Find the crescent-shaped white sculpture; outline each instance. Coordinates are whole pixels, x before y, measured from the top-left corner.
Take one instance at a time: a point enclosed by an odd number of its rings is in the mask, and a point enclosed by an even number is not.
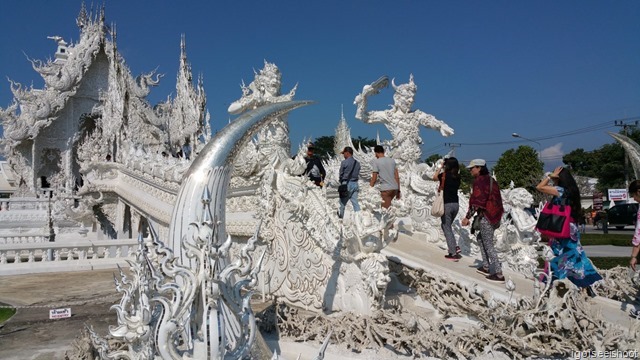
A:
[[[612,132],[608,132],[608,134],[618,141],[622,146],[629,157],[633,168],[634,172],[635,179],[640,179],[640,145],[630,138],[624,135]]]
[[[190,224],[202,214],[202,196],[210,198],[212,215],[205,211],[205,216],[211,215],[213,223],[217,229],[214,241],[216,246],[221,245],[225,242],[227,234],[224,229],[225,211],[225,201],[232,168],[231,164],[236,155],[257,132],[260,128],[276,117],[297,108],[308,105],[312,101],[290,101],[267,105],[245,113],[217,133],[202,150],[185,175],[174,207],[169,232],[169,244],[174,253],[175,258],[182,264],[186,265],[191,263],[181,244],[185,236],[189,236]]]

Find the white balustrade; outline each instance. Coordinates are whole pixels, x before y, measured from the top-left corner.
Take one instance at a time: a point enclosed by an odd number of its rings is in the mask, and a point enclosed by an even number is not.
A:
[[[21,244],[42,243],[49,242],[49,235],[41,234],[43,235],[18,235],[4,236],[0,235],[0,245],[13,244]]]
[[[40,198],[34,197],[13,197],[15,198],[2,199],[0,202],[0,211],[23,210],[47,210],[49,203],[49,199],[44,197]],[[50,191],[46,191],[47,195],[47,197]]]
[[[119,240],[106,240],[92,241],[84,240],[60,242],[22,243],[12,243],[0,244],[0,275],[35,273],[54,271],[72,271],[123,267],[128,267],[127,260],[133,260],[138,244],[137,239],[123,239]]]

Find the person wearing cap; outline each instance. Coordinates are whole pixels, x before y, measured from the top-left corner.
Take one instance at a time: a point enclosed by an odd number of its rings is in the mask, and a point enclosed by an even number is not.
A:
[[[314,149],[313,145],[309,145],[307,151],[307,155],[305,159],[307,166],[304,174],[308,176],[310,180],[314,182],[316,186],[322,187],[326,173],[325,169],[322,164],[322,161],[318,157],[314,155]]]
[[[474,178],[472,192],[469,201],[469,208],[464,219],[462,220],[461,225],[466,226],[470,225],[470,220],[475,214],[474,228],[479,221],[478,229],[472,228],[472,231],[479,231],[477,238],[480,247],[482,259],[482,265],[477,268],[477,272],[485,276],[489,280],[502,283],[505,281],[495,247],[494,234],[494,227],[487,218],[483,216],[483,211],[489,198],[490,188],[492,180],[486,165],[486,161],[482,159],[473,159],[467,167]]]
[[[372,165],[372,175],[370,185],[372,188],[378,180],[380,182],[379,188],[381,195],[383,208],[389,208],[393,198],[400,199],[400,190],[399,175],[395,160],[389,157],[385,157],[385,148],[377,144],[374,148],[374,152],[376,159],[373,160]]]
[[[358,182],[360,171],[360,163],[353,158],[353,149],[347,145],[342,152],[344,159],[341,163],[339,173],[339,178],[340,184],[347,184],[348,192],[348,196],[340,199],[339,218],[343,218],[346,205],[350,200],[355,212],[360,212],[360,207],[358,201],[358,197],[359,189]]]

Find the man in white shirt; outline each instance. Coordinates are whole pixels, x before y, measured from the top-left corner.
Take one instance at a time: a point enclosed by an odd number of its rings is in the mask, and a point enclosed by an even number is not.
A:
[[[373,171],[370,183],[370,186],[373,187],[379,179],[380,186],[379,187],[382,199],[382,208],[389,208],[392,200],[394,198],[400,199],[400,190],[399,175],[395,160],[384,155],[385,151],[383,147],[379,145],[375,145],[374,150],[376,159],[372,163],[372,167]]]

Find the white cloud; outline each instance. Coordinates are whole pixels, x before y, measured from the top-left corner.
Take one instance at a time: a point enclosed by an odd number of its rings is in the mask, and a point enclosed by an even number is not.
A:
[[[544,167],[546,171],[551,171],[558,166],[562,165],[562,158],[565,154],[562,149],[563,143],[561,142],[546,148],[542,150],[540,155],[541,159],[544,163]]]

